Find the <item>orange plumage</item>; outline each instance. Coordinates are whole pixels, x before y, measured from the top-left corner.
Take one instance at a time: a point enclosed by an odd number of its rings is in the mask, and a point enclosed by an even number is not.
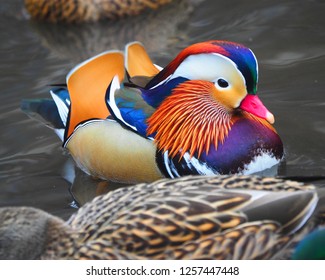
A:
[[[174,157],[179,151],[182,157],[187,150],[192,157],[196,151],[199,157],[204,150],[207,154],[212,143],[217,149],[219,141],[222,143],[227,136],[232,123],[230,113],[212,96],[215,89],[213,83],[204,81],[186,81],[175,88],[170,96],[158,107],[156,111],[148,120],[148,135],[152,134],[156,132],[155,141],[159,149],[163,149],[165,151],[169,150],[169,156]]]

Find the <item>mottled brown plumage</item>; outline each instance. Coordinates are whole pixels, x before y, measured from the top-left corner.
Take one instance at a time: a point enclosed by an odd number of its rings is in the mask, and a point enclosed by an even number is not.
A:
[[[39,20],[43,20],[51,22],[72,22],[97,21],[103,19],[115,19],[127,16],[136,15],[146,9],[155,9],[172,1],[170,0],[25,0],[25,5],[32,18]]]
[[[65,259],[255,259],[288,258],[296,243],[307,233],[324,221],[324,207],[318,204],[323,202],[314,186],[271,178],[237,176],[211,177],[196,176],[170,180],[162,180],[154,183],[122,188],[96,198],[79,209],[67,223],[41,211],[31,208],[0,208],[0,217],[5,217],[0,222],[1,245],[0,258],[22,258]],[[30,250],[30,239],[38,250]],[[17,236],[14,240],[9,238],[14,232]],[[24,226],[27,217],[28,225]]]

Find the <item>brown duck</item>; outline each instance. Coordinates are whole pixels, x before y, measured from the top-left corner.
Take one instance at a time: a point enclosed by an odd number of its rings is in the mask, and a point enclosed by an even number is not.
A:
[[[25,0],[25,5],[32,18],[39,20],[43,20],[51,22],[74,22],[97,21],[103,19],[117,19],[125,16],[136,15],[147,9],[156,9],[161,6],[171,2],[173,0]]]
[[[0,259],[270,259],[289,258],[298,241],[325,221],[324,194],[313,186],[279,179],[241,176],[229,176],[213,177],[193,176],[174,180],[166,179],[149,184],[141,184],[116,190],[96,198],[82,207],[67,222],[35,208],[19,207],[0,208],[0,234],[1,238]]]

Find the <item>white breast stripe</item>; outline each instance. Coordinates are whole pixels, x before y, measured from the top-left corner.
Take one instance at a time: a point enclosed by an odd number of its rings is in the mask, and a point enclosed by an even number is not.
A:
[[[165,166],[168,173],[171,178],[180,177],[180,176],[172,161],[168,158],[168,151],[167,151],[163,153],[164,162]]]
[[[192,166],[193,166],[200,175],[215,175],[219,174],[212,169],[207,166],[207,164],[201,162],[196,158],[193,156],[194,157],[190,157],[190,153],[186,152],[183,157],[185,160],[190,170]]]

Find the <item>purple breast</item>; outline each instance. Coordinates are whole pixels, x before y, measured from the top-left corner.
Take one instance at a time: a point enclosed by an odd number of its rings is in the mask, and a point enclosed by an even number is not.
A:
[[[217,150],[213,144],[210,147],[208,154],[202,153],[200,157],[195,153],[192,159],[187,156],[180,159],[178,155],[172,158],[169,157],[162,151],[157,150],[156,157],[157,164],[162,173],[167,177],[175,177],[193,174],[211,174],[211,172],[215,174],[231,174],[242,173],[247,165],[254,161],[256,157],[266,154],[279,161],[283,158],[283,145],[281,140],[277,133],[256,121],[247,119],[240,119],[232,126],[228,136],[223,143],[219,143]],[[268,167],[267,163],[263,163],[263,169],[271,168],[274,163]]]
[[[200,161],[204,162],[210,167],[220,174],[228,174],[241,172],[245,165],[249,164],[255,157],[266,153],[278,160],[282,159],[283,155],[283,144],[278,134],[267,127],[253,120],[241,119],[236,122],[232,127],[224,143],[220,143],[216,151],[215,146],[211,146],[208,154],[201,154]]]

